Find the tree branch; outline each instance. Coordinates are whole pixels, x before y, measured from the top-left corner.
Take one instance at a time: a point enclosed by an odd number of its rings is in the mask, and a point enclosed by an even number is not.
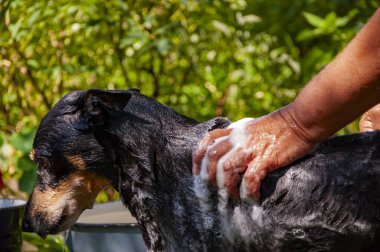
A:
[[[225,102],[226,102],[230,92],[231,83],[229,83],[226,88],[225,88],[223,93],[221,97],[222,98],[219,98],[217,102],[217,106],[215,111],[215,115],[218,116],[224,115],[223,114],[224,110],[223,106],[224,107]]]
[[[8,32],[12,40],[12,46],[18,55],[23,61],[23,64],[26,70],[25,73],[28,77],[32,85],[41,96],[44,103],[49,109],[51,108],[51,104],[45,93],[38,85],[37,81],[30,70],[27,63],[28,60],[21,50],[19,45],[12,37],[12,33],[9,27],[10,25],[10,19],[8,15],[7,21],[5,25]],[[18,70],[22,73],[21,69]],[[6,14],[9,15],[9,12]],[[16,63],[15,66],[17,66]]]
[[[128,85],[130,82],[128,75],[125,68],[124,61],[124,50],[120,48],[120,41],[123,36],[124,36],[123,21],[123,16],[124,15],[120,14],[119,19],[119,23],[118,38],[115,38],[115,34],[113,31],[113,27],[107,19],[106,21],[108,34],[110,41],[117,56],[118,62],[122,72],[122,75],[124,79],[126,85]],[[106,5],[104,3],[103,7],[104,7],[105,16],[109,16],[109,13]]]

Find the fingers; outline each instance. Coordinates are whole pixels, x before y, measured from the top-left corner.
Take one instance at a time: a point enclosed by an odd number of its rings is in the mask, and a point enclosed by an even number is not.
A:
[[[193,155],[193,165],[192,169],[194,175],[199,175],[202,162],[203,158],[204,158],[209,146],[213,144],[217,138],[223,137],[228,135],[231,131],[231,129],[216,129],[207,133],[206,135],[201,141],[198,148],[194,154]]]
[[[216,180],[217,166],[220,159],[223,156],[232,149],[232,146],[227,137],[224,137],[217,139],[214,144],[210,146],[206,153],[206,158],[203,160],[201,168],[201,174],[207,172],[209,183],[213,185],[216,185]]]
[[[263,165],[261,158],[257,158],[252,162],[249,165],[243,177],[243,179],[240,190],[240,195],[242,199],[247,199],[251,198],[255,200],[256,201],[258,201],[260,197],[260,190],[261,182],[265,177],[267,173],[268,169],[265,167],[270,167],[268,166]]]
[[[228,137],[232,130],[231,127],[227,129],[217,129],[207,133],[200,143],[198,148],[193,157],[193,175],[200,175],[201,179],[210,185],[217,186],[221,189],[225,189],[229,193],[231,197],[239,198],[239,184],[241,183],[243,174],[246,170],[253,157],[252,152],[249,152],[241,147],[234,147],[232,143],[229,141]],[[251,163],[249,170],[251,171],[251,175],[244,175],[246,178],[247,197],[259,198],[259,191],[260,181],[267,173],[259,175],[252,172],[254,170]]]
[[[359,127],[361,132],[373,131],[376,130],[380,129],[380,104],[378,104],[363,114],[359,123]]]
[[[193,175],[199,175],[199,183],[206,185],[210,185],[218,186],[220,193],[228,192],[227,197],[234,197],[239,198],[239,188],[240,190],[240,195],[247,199],[252,198],[258,200],[260,195],[259,190],[261,181],[265,176],[269,169],[257,167],[263,167],[261,160],[269,159],[267,153],[271,153],[274,145],[275,135],[260,133],[257,138],[253,141],[254,132],[251,128],[249,135],[246,130],[249,125],[245,120],[242,124],[237,124],[232,128],[214,130],[207,133],[200,143],[198,148],[193,155]],[[229,134],[234,131],[233,137]]]
[[[372,131],[373,129],[373,124],[368,114],[368,112],[364,113],[360,120],[359,125],[360,132],[365,132]]]
[[[380,104],[377,105],[371,109],[371,114],[373,126],[373,130],[380,130]]]
[[[227,160],[222,163],[223,159],[218,165],[222,166],[221,167],[220,172],[224,173],[223,180],[220,184],[218,180],[219,187],[224,186],[231,195],[232,197],[239,198],[239,185],[241,181],[242,175],[246,169],[250,159],[249,155],[239,148],[230,155]]]

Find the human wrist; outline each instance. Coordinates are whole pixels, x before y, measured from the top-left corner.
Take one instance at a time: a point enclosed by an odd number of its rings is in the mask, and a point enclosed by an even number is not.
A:
[[[278,115],[289,130],[300,139],[307,144],[314,145],[319,142],[324,138],[320,133],[323,131],[319,130],[318,131],[315,127],[311,127],[306,124],[302,120],[297,113],[293,103],[290,104],[275,111],[274,113],[278,114]]]

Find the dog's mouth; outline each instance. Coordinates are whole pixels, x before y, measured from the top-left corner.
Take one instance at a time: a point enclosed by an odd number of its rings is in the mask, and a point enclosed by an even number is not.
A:
[[[85,209],[93,209],[95,202],[94,200],[93,202],[89,204],[89,206]]]
[[[33,232],[37,233],[40,237],[45,238],[50,234],[56,234],[63,231],[71,228],[75,223],[84,210],[88,209],[92,209],[95,202],[95,200],[85,205],[81,206],[72,202],[74,204],[67,204],[60,210],[56,208],[52,207],[50,211],[43,211],[36,213],[31,213],[26,212],[24,218],[23,223],[23,227],[24,231],[29,232]]]
[[[24,218],[23,225],[24,230],[28,232],[35,232],[40,236],[44,238],[49,234],[56,234],[64,230],[71,228],[85,209],[92,209],[99,191],[107,185],[108,185],[108,180],[98,178],[97,174],[83,171],[74,173],[68,178],[61,182],[60,185],[54,188],[50,187],[46,187],[43,191],[38,185],[34,190],[28,202]]]
[[[38,234],[41,238],[45,239],[48,235],[53,234],[57,234],[72,227],[84,209],[81,211],[76,211],[72,214],[72,210],[69,205],[66,205],[59,216],[54,217],[50,217],[45,213],[40,213],[33,216],[35,218],[29,219],[29,228],[24,229],[24,231],[29,232],[34,232]],[[92,204],[87,207],[92,207]],[[27,222],[28,220],[23,220]]]
[[[57,224],[47,229],[38,229],[36,232],[41,238],[46,239],[47,236],[51,234],[53,235],[65,230],[60,228],[60,222],[64,223],[63,222],[65,218],[61,218]]]
[[[35,231],[41,238],[45,239],[49,234],[57,234],[62,231],[71,227],[73,225],[68,224],[67,222],[70,216],[63,211],[63,212],[57,221],[53,224],[43,224],[43,221],[41,221],[39,225],[38,224]]]

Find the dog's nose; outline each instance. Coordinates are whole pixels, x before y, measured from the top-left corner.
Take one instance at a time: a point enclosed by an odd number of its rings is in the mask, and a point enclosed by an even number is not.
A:
[[[29,218],[25,215],[23,216],[22,225],[22,230],[25,232],[32,232],[34,231],[30,222]]]

